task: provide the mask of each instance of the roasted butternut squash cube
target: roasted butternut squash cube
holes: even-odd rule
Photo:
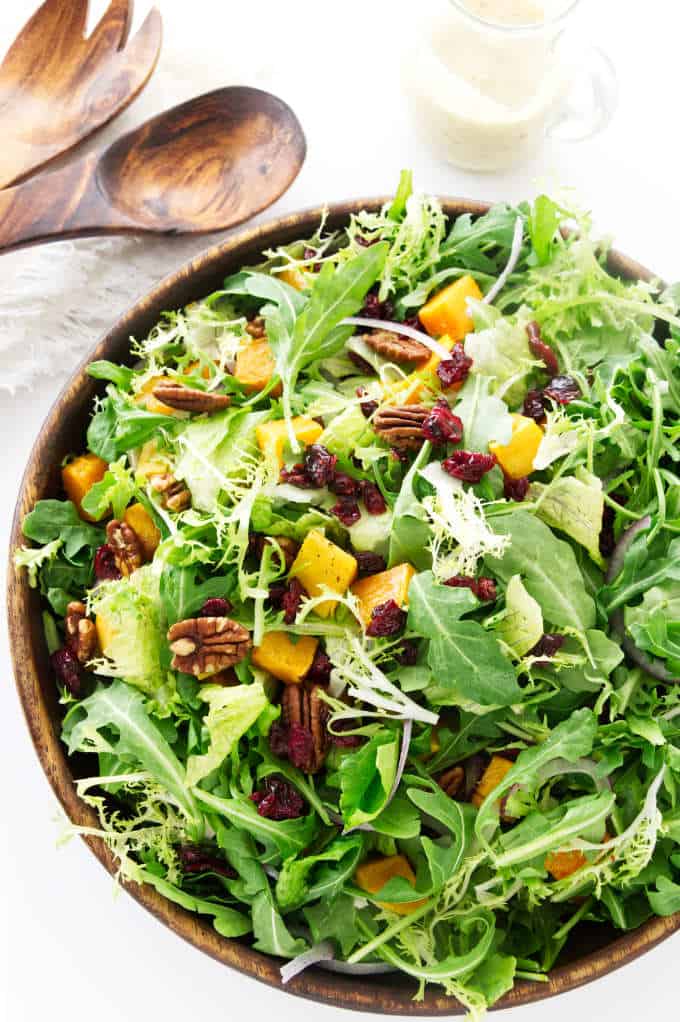
[[[358,567],[356,559],[326,538],[320,530],[312,530],[306,536],[289,571],[290,576],[297,577],[311,598],[321,594],[325,586],[343,595],[356,578]],[[337,605],[336,600],[326,600],[316,605],[315,612],[322,617],[327,617],[333,614]]]
[[[145,561],[151,561],[161,539],[161,534],[147,510],[141,503],[135,503],[127,508],[124,514],[124,521],[132,528],[140,542]]]
[[[395,855],[372,860],[361,864],[355,872],[355,881],[360,888],[370,894],[377,894],[393,877],[400,877],[406,880],[411,886],[415,887],[416,877],[409,861],[402,855]],[[380,907],[394,912],[401,915],[407,915],[425,903],[425,898],[411,902],[397,903],[390,903],[376,902]]]
[[[94,454],[88,453],[77,457],[62,468],[62,484],[67,496],[75,505],[81,518],[91,522],[96,520],[82,509],[82,500],[94,484],[101,481],[108,469],[108,463]]]
[[[255,666],[268,672],[286,684],[300,683],[310,668],[318,645],[318,640],[309,636],[292,636],[288,633],[273,631],[265,634],[261,644],[253,650],[252,661]]]
[[[278,460],[279,466],[283,466],[283,451],[288,439],[288,432],[285,420],[276,420],[259,424],[256,428],[256,437],[261,451],[267,457],[274,457]],[[291,419],[293,431],[298,441],[305,446],[315,442],[323,431],[323,427],[312,418],[305,416],[301,416]]]
[[[475,327],[469,313],[467,303],[468,298],[482,299],[483,295],[475,280],[469,275],[465,275],[433,296],[419,312],[419,319],[430,336],[437,337],[446,334],[456,343],[463,340]]]
[[[403,563],[385,571],[359,580],[352,585],[351,590],[359,601],[362,619],[366,627],[370,623],[373,609],[392,599],[401,607],[408,605],[408,588],[415,572],[414,567],[408,563]]]
[[[471,799],[472,804],[478,807],[482,805],[486,798],[502,781],[507,773],[514,765],[512,761],[503,757],[494,755],[479,781]]]
[[[587,860],[584,854],[579,850],[553,852],[547,855],[544,864],[546,870],[552,875],[555,880],[561,880],[567,878],[587,864]]]
[[[102,655],[106,655],[106,651],[111,642],[114,640],[118,633],[111,619],[107,617],[102,613],[98,613],[95,620],[95,626],[99,649]]]
[[[158,443],[156,439],[151,439],[143,445],[140,451],[135,471],[137,475],[141,476],[148,479],[155,475],[161,475],[168,472],[170,467],[170,462],[168,458],[159,452]]]
[[[489,443],[489,449],[496,457],[504,473],[512,479],[518,479],[529,475],[533,470],[533,464],[544,434],[539,425],[531,418],[518,414],[512,414],[512,435],[509,443],[505,445],[494,443]]]
[[[395,384],[391,384],[384,388],[385,398],[397,404],[405,405],[420,402],[429,391],[441,397],[441,386],[436,377],[437,368],[441,360],[437,354],[432,353],[428,361],[418,369],[409,374],[402,380]],[[444,335],[439,338],[439,343],[450,351],[457,342],[450,335]],[[457,392],[463,385],[462,381],[447,389],[447,393]]]
[[[284,270],[276,275],[280,280],[299,291],[304,290],[307,286],[305,278],[301,271],[296,268],[290,268]]]
[[[148,411],[158,414],[173,416],[177,416],[181,414],[178,410],[167,405],[155,398],[152,392],[154,388],[160,384],[168,382],[168,378],[162,375],[158,375],[145,382],[137,393],[134,399],[134,403],[143,406]]]
[[[234,372],[235,379],[243,385],[250,392],[261,391],[268,385],[275,370],[275,359],[267,338],[259,338],[251,341],[240,348],[237,354]],[[281,392],[281,385],[277,384],[271,392],[273,396],[279,396]]]

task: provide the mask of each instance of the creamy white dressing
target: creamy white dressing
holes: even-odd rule
[[[544,136],[546,127],[565,94],[569,72],[555,45],[558,30],[553,20],[558,10],[538,0],[467,0],[458,4],[443,4],[441,13],[424,24],[417,43],[404,62],[404,84],[413,101],[420,127],[449,162],[470,170],[497,170],[518,162],[537,148]]]

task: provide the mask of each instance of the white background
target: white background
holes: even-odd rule
[[[412,166],[421,189],[482,198],[520,199],[548,186],[572,185],[583,204],[594,209],[598,225],[630,253],[668,279],[680,277],[678,174],[676,156],[680,10],[669,0],[648,0],[642,5],[606,0],[583,0],[582,38],[604,44],[617,64],[621,82],[621,106],[615,121],[601,138],[575,146],[546,149],[533,165],[508,175],[485,177],[463,174],[433,160],[417,139],[397,86],[399,56],[428,0],[346,0],[342,3],[268,0],[159,0],[167,33],[161,72],[124,119],[128,125],[168,103],[211,87],[245,81],[273,89],[294,106],[307,132],[310,153],[299,179],[270,215],[329,200],[391,191],[402,166]],[[289,998],[229,971],[178,940],[125,895],[115,898],[110,879],[78,840],[57,851],[57,807],[33,753],[13,689],[4,629],[2,634],[0,706],[0,1017],[17,1022],[86,1022],[127,1022],[278,1018],[338,1022],[342,1011]],[[680,946],[677,937],[624,970],[559,999],[502,1014],[512,1022],[558,1022],[678,1018],[678,980],[672,971]],[[6,537],[18,481],[31,444],[62,381],[55,375],[13,396],[0,392],[0,536]],[[32,0],[7,0],[0,4],[0,52],[34,6]],[[157,245],[158,276],[201,247],[200,240]],[[53,247],[49,282],[62,288],[64,306],[69,305],[70,261],[60,261],[61,246]],[[13,256],[1,263],[0,292],[12,286]],[[92,322],[102,319],[101,296],[92,288]],[[125,259],[129,242],[115,242],[111,258]],[[130,275],[129,299],[136,297],[141,281]],[[26,287],[25,303],[40,301],[38,290]],[[87,332],[89,302],[82,311]],[[147,6],[138,0],[138,21]],[[111,321],[123,306],[110,307]]]

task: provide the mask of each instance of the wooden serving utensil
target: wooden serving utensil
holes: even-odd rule
[[[121,112],[142,90],[155,68],[160,51],[162,34],[160,13],[154,7],[130,43],[126,46],[132,15],[132,0],[113,0],[88,38],[84,37],[89,0],[45,0],[14,41],[0,68],[0,188],[16,182],[76,145]]]
[[[228,87],[208,93],[163,112],[115,141],[105,150],[93,153],[65,167],[0,192],[0,252],[48,241],[93,235],[151,233],[203,233],[224,229],[247,219],[273,203],[296,178],[306,155],[305,137],[295,114],[283,101],[264,91],[247,87]]]

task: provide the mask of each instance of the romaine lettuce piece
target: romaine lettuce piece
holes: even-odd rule
[[[534,483],[529,488],[529,500],[541,500],[535,514],[553,528],[565,533],[586,549],[592,560],[602,568],[605,563],[598,547],[604,508],[604,497],[601,480],[587,472],[583,467],[579,467],[573,476],[561,477],[548,484]]]
[[[514,575],[509,580],[505,594],[506,606],[506,614],[495,626],[496,631],[518,657],[522,657],[532,649],[540,639],[544,632],[542,611],[537,601],[529,594],[524,586],[520,575]]]
[[[203,685],[200,691],[201,699],[209,704],[209,709],[204,722],[209,734],[210,744],[207,752],[202,755],[193,755],[188,758],[187,767],[187,784],[192,787],[221,765],[237,741],[257,720],[261,713],[270,706],[261,681],[232,687],[211,684]]]

